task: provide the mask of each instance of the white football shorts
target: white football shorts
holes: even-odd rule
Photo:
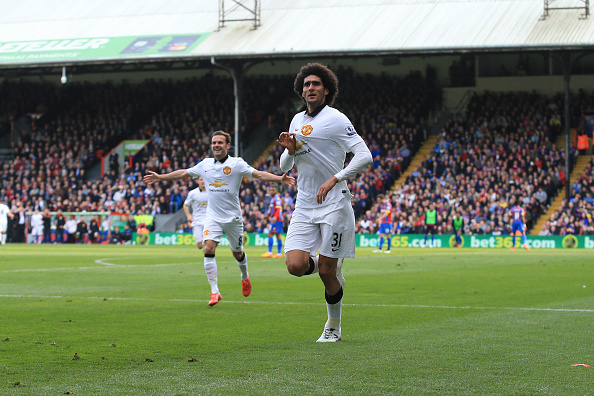
[[[203,240],[212,240],[218,244],[223,234],[225,234],[229,243],[229,247],[235,252],[239,252],[243,251],[243,231],[244,233],[243,219],[226,223],[221,223],[213,219],[207,217],[204,222],[203,235]]]
[[[197,226],[193,226],[193,234],[196,243],[199,243],[203,241],[203,225],[195,225]]]
[[[43,234],[43,226],[33,226],[32,229],[31,235],[36,236],[42,236]]]
[[[1,221],[0,219],[0,233],[6,233],[7,231],[7,226],[8,222],[6,220],[2,219]]]
[[[318,251],[321,255],[333,258],[355,258],[355,216],[349,198],[345,198],[337,203],[317,209],[302,209],[296,208],[292,216],[285,241],[285,253],[295,249],[308,252],[314,257]]]

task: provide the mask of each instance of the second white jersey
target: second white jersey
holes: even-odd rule
[[[188,170],[189,174],[194,177],[201,176],[204,181],[208,199],[208,203],[206,213],[207,216],[219,222],[226,223],[233,221],[242,221],[243,218],[239,198],[239,192],[243,177],[246,176],[251,178],[255,169],[245,162],[241,157],[229,157],[222,163],[213,159],[215,158],[207,158]]]
[[[5,232],[7,227],[8,221],[8,214],[10,211],[9,207],[7,205],[0,203],[0,232]]]
[[[313,117],[303,112],[296,114],[291,122],[289,132],[295,134],[297,145],[294,157],[294,161],[298,171],[297,186],[298,193],[295,207],[316,208],[334,203],[350,195],[346,181],[339,182],[328,194],[322,205],[317,204],[317,194],[319,187],[331,177],[343,169],[347,152],[350,152],[352,147],[363,140],[357,133],[352,124],[346,116],[335,108],[325,106]]]
[[[8,206],[4,204],[0,203],[0,222],[7,222],[8,216],[8,214],[10,210]]]
[[[190,191],[184,203],[186,205],[191,209],[192,217],[193,217],[192,226],[194,227],[199,225],[203,225],[206,214],[208,202],[208,197],[206,191],[201,191],[200,188],[196,188]]]
[[[30,219],[32,228],[33,227],[39,227],[43,226],[43,222],[41,213],[36,213],[32,214]]]

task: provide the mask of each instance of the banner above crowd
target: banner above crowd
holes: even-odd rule
[[[32,63],[37,64],[46,62],[67,61],[75,61],[118,60],[132,58],[154,58],[190,55],[192,49],[201,43],[210,33],[200,33],[189,35],[163,35],[149,36],[101,37],[49,40],[10,42],[0,42],[0,64],[21,64]]]

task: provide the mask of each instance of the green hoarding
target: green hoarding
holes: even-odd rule
[[[528,236],[528,246],[533,249],[578,248],[594,249],[594,236],[580,236],[569,235],[565,236]],[[192,233],[156,233],[140,234],[135,236],[136,243],[143,245],[195,245]],[[462,248],[510,248],[512,244],[512,236],[478,235],[463,235]],[[418,234],[392,236],[392,248],[399,248],[408,247],[415,248],[425,247],[424,235]],[[268,238],[266,234],[248,233],[245,237],[245,246],[268,246]],[[377,247],[379,239],[377,235],[363,234],[356,234],[356,247]],[[450,234],[436,236],[433,246],[437,248],[444,247],[455,247],[454,236]],[[228,240],[223,236],[220,245],[228,246]],[[521,237],[516,237],[516,246],[521,246]]]
[[[87,61],[111,59],[148,58],[190,55],[191,51],[205,39],[210,33],[198,33],[185,35],[166,35],[82,38],[12,42],[0,42],[0,64],[17,64],[74,61]]]

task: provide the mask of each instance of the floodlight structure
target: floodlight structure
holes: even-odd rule
[[[220,30],[224,27],[226,22],[242,21],[253,21],[253,30],[257,29],[261,24],[260,10],[261,8],[261,0],[228,0],[226,8],[225,4],[225,0],[219,0],[219,23],[218,30]]]
[[[582,19],[587,19],[590,14],[589,9],[589,0],[577,0],[566,2],[561,6],[553,7],[552,4],[555,0],[544,0],[544,12],[542,16],[542,20],[548,17],[550,11],[556,10],[560,10],[583,9],[585,13],[579,17],[584,18]]]

